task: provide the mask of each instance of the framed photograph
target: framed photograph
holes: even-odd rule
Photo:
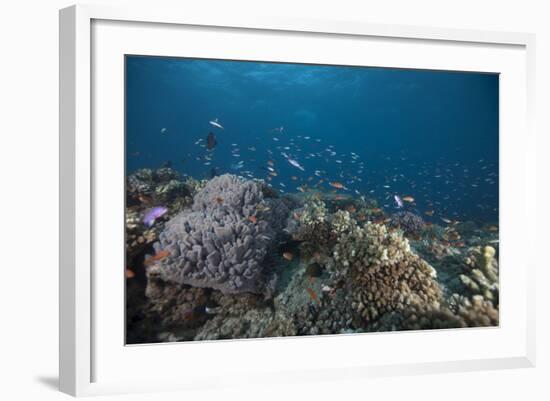
[[[60,324],[60,388],[66,393],[77,395],[206,388],[299,380],[318,380],[533,366],[535,358],[534,319],[534,247],[528,233],[534,232],[534,134],[531,129],[534,76],[534,36],[527,34],[376,25],[365,23],[264,18],[234,20],[150,9],[114,9],[102,6],[74,6],[60,11],[60,158],[61,201]]]

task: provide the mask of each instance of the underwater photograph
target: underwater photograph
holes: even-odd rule
[[[126,344],[363,333],[414,330],[455,329],[499,326],[499,74],[372,67],[125,55],[125,258]]]

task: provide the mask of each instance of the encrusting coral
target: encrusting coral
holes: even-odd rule
[[[262,292],[265,283],[270,282],[269,274],[263,271],[262,262],[270,249],[275,245],[278,233],[277,227],[281,226],[286,219],[288,208],[283,200],[275,199],[265,199],[259,183],[232,175],[227,174],[213,178],[195,195],[191,211],[184,211],[169,220],[154,246],[157,253],[164,252],[168,256],[158,263],[162,266],[160,273],[163,280],[200,287],[216,288],[224,293]]]

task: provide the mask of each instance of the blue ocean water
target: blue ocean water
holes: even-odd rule
[[[499,92],[499,77],[495,74],[273,63],[135,56],[126,56],[126,127],[127,173],[143,168],[156,168],[168,164],[182,173],[200,179],[227,172],[266,180],[275,188],[284,193],[313,189],[374,198],[387,210],[395,209],[394,195],[415,198],[411,206],[429,220],[450,219],[475,221],[481,224],[498,222]],[[217,144],[211,150],[207,149],[207,136],[211,131]]]

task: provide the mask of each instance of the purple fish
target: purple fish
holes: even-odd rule
[[[153,208],[146,213],[143,218],[143,223],[148,227],[149,227],[153,226],[156,220],[157,219],[161,217],[165,214],[166,214],[168,210],[166,207],[162,206],[158,206]]]
[[[398,208],[402,208],[404,205],[402,200],[398,195],[394,195],[394,199],[396,203]]]

